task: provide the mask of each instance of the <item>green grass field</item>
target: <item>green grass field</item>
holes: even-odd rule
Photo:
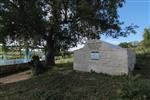
[[[122,85],[125,81],[126,76],[111,76],[102,74],[90,73],[77,72],[73,71],[73,62],[72,64],[73,59],[71,58],[66,58],[68,59],[57,60],[56,62],[56,66],[42,75],[34,77],[31,78],[31,79],[15,83],[0,86],[0,100],[121,100],[119,96]],[[141,69],[135,69],[134,74],[140,74],[141,76],[141,80],[145,80],[150,83],[150,73],[148,67],[141,67]]]

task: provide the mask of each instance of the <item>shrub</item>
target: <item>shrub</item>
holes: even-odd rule
[[[122,86],[120,93],[120,96],[122,100],[150,100],[150,89],[149,84],[145,83],[147,82],[139,79],[139,75],[133,76],[134,75],[130,75],[126,77],[125,81]]]
[[[44,67],[39,58],[39,56],[34,55],[32,58],[31,62],[28,63],[32,66],[31,70],[32,68],[32,74],[35,75],[33,76],[38,75],[44,72]]]

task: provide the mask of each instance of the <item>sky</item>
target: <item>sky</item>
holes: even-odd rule
[[[102,35],[102,40],[109,42],[113,44],[119,44],[121,42],[139,41],[141,41],[143,39],[143,35],[144,29],[145,28],[149,26],[150,26],[150,0],[126,0],[126,2],[122,8],[120,8],[118,12],[120,17],[120,21],[126,22],[125,23],[126,26],[132,24],[138,25],[139,27],[140,28],[136,29],[137,33],[135,34],[130,35],[127,37],[121,37],[118,39],[113,39],[109,37],[103,36]]]
[[[125,24],[125,26],[127,26],[131,24],[134,24],[140,27],[136,29],[137,33],[135,34],[130,35],[127,37],[121,37],[117,39],[114,39],[110,37],[102,36],[101,39],[102,40],[116,45],[122,42],[140,41],[143,39],[143,35],[144,29],[145,28],[150,26],[150,0],[126,0],[126,2],[123,7],[118,9],[118,11],[120,18],[119,18],[122,23],[122,20]],[[79,44],[77,47],[69,49],[72,51],[83,47],[83,45]]]

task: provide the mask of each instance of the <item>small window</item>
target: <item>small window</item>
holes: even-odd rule
[[[91,60],[99,60],[100,59],[100,55],[98,51],[92,51],[91,54]]]

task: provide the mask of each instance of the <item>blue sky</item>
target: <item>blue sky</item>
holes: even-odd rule
[[[144,28],[150,26],[150,0],[126,0],[126,2],[123,7],[119,9],[120,20],[126,23],[125,24],[125,25],[129,25],[133,23],[134,24],[139,26],[138,30],[137,28],[137,33],[133,35],[129,35],[128,37],[121,37],[118,39],[113,39],[109,37],[103,36],[102,35],[102,40],[115,44],[119,44],[121,42],[139,41],[141,41],[143,38],[143,34]]]
[[[126,0],[126,2],[123,7],[118,10],[119,11],[120,21],[126,22],[125,23],[126,26],[132,24],[132,23],[139,26],[139,28],[135,30],[138,32],[135,34],[130,35],[127,37],[121,37],[117,39],[114,39],[110,37],[102,36],[101,40],[106,41],[113,44],[119,44],[121,42],[126,42],[137,41],[141,41],[143,39],[143,35],[144,29],[145,28],[149,26],[150,26],[150,0]],[[77,47],[69,49],[72,51],[80,48],[84,46],[80,44]]]

